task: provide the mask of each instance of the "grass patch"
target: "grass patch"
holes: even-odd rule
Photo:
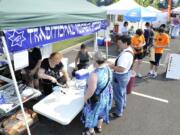
[[[58,42],[54,43],[53,46],[53,52],[58,51],[64,50],[65,49],[69,47],[71,47],[77,44],[90,39],[94,37],[94,34],[91,34],[91,35],[79,37],[66,40],[65,40]]]

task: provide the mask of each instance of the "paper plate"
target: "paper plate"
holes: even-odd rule
[[[21,93],[23,94],[21,95],[27,97],[25,96],[30,96],[35,92],[31,89],[26,89]]]

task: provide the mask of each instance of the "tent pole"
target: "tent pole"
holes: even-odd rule
[[[11,74],[14,84],[17,96],[18,96],[18,99],[20,103],[20,108],[21,106],[22,113],[24,117],[24,120],[26,127],[28,135],[32,135],[31,134],[28,123],[26,118],[25,113],[23,106],[22,100],[21,97],[17,83],[17,82],[13,68],[10,57],[9,51],[7,47],[6,40],[5,42],[5,37],[3,36],[1,36],[2,42],[4,46],[5,53],[7,58],[9,67]]]
[[[109,26],[111,29],[111,22],[112,24],[111,17],[111,13],[109,16]]]
[[[97,39],[97,35],[98,33],[96,31],[95,35],[94,48],[94,52],[97,52],[98,50]]]
[[[108,35],[108,29],[109,31],[108,27],[105,31],[105,39],[106,51],[106,57],[108,60],[108,40],[109,36]]]

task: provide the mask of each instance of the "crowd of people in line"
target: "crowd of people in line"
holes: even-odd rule
[[[169,36],[165,32],[163,24],[156,33],[149,24],[151,23],[145,23],[145,30],[137,29],[135,33],[132,26],[128,31],[127,27],[129,22],[125,22],[124,27],[119,35],[116,36],[116,45],[120,52],[115,61],[115,63],[108,61],[105,54],[101,52],[96,52],[91,58],[85,44],[81,44],[80,50],[75,58],[75,68],[72,73],[72,76],[75,76],[75,72],[80,69],[88,67],[91,59],[95,69],[89,76],[87,82],[87,86],[85,91],[84,100],[85,104],[83,109],[82,114],[81,120],[84,125],[85,129],[82,134],[85,135],[93,135],[97,132],[102,132],[102,122],[109,123],[109,117],[113,118],[117,118],[122,117],[127,104],[127,86],[130,79],[130,70],[135,70],[137,74],[137,77],[142,77],[141,72],[140,74],[142,60],[146,55],[150,53],[150,48],[154,48],[155,57],[153,61],[150,61],[150,70],[148,75],[154,78],[157,76],[157,71],[159,64],[161,58],[165,47],[167,47],[169,43]],[[63,57],[61,53],[57,52],[52,53],[49,58],[42,59],[41,53],[39,48],[34,48],[29,50],[29,61],[30,65],[22,71],[24,75],[28,85],[37,88],[41,87],[45,96],[49,95],[53,91],[53,87],[60,84],[68,87],[68,83],[70,78],[66,70],[64,70],[64,66],[62,62]],[[115,110],[109,114],[112,106],[113,98],[115,103]]]
[[[140,29],[138,29],[135,31],[133,26],[130,27],[130,29],[128,29],[128,22],[124,22],[123,26],[118,33],[115,33],[116,36],[121,35],[129,35],[131,38],[131,46],[133,47],[134,53],[134,57],[135,61],[134,64],[134,68],[133,68],[136,72],[138,77],[142,77],[142,74],[140,73],[141,69],[141,65],[142,61],[145,57],[146,56],[151,54],[149,53],[153,53],[150,55],[152,56],[154,52],[154,58],[150,60],[150,70],[148,74],[149,75],[152,77],[156,78],[157,76],[157,72],[160,60],[164,51],[164,48],[168,47],[170,41],[169,40],[169,36],[166,32],[166,26],[165,24],[161,24],[159,28],[160,29],[154,29],[152,25],[148,22],[145,23],[145,28],[144,30]]]
[[[151,53],[151,49],[153,49],[154,56],[154,60],[150,59],[150,71],[146,74],[149,76],[155,78],[157,77],[157,71],[159,66],[160,60],[164,51],[164,48],[168,47],[169,43],[169,36],[165,32],[165,24],[161,25],[157,31],[154,31],[148,22],[145,25],[145,30],[138,29],[133,33],[133,27],[130,28],[130,33],[127,27],[129,22],[124,22],[122,30],[120,34],[116,36],[116,44],[119,51],[120,49],[120,53],[117,57],[115,63],[106,60],[104,55],[100,52],[96,53],[93,58],[95,67],[96,67],[95,71],[91,74],[88,80],[87,90],[85,94],[85,98],[84,99],[86,104],[83,110],[83,115],[82,120],[85,127],[85,131],[83,131],[83,135],[94,135],[97,131],[97,133],[102,132],[102,122],[109,123],[109,117],[113,118],[118,118],[123,116],[124,109],[126,108],[127,102],[127,86],[130,79],[130,69],[137,71],[137,77],[142,77],[140,72],[141,70],[140,66],[145,56]],[[115,109],[110,113],[113,98],[115,103]],[[112,71],[112,75],[108,73]],[[106,77],[109,76],[109,79]]]

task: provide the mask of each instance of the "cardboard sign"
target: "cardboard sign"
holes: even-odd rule
[[[180,69],[179,71],[180,67],[180,54],[171,54],[169,58],[168,66],[166,76],[166,78],[175,79],[176,79],[180,80]]]
[[[24,51],[18,52],[13,54],[14,66],[15,70],[18,70],[28,66],[29,64],[28,51],[26,50]]]

